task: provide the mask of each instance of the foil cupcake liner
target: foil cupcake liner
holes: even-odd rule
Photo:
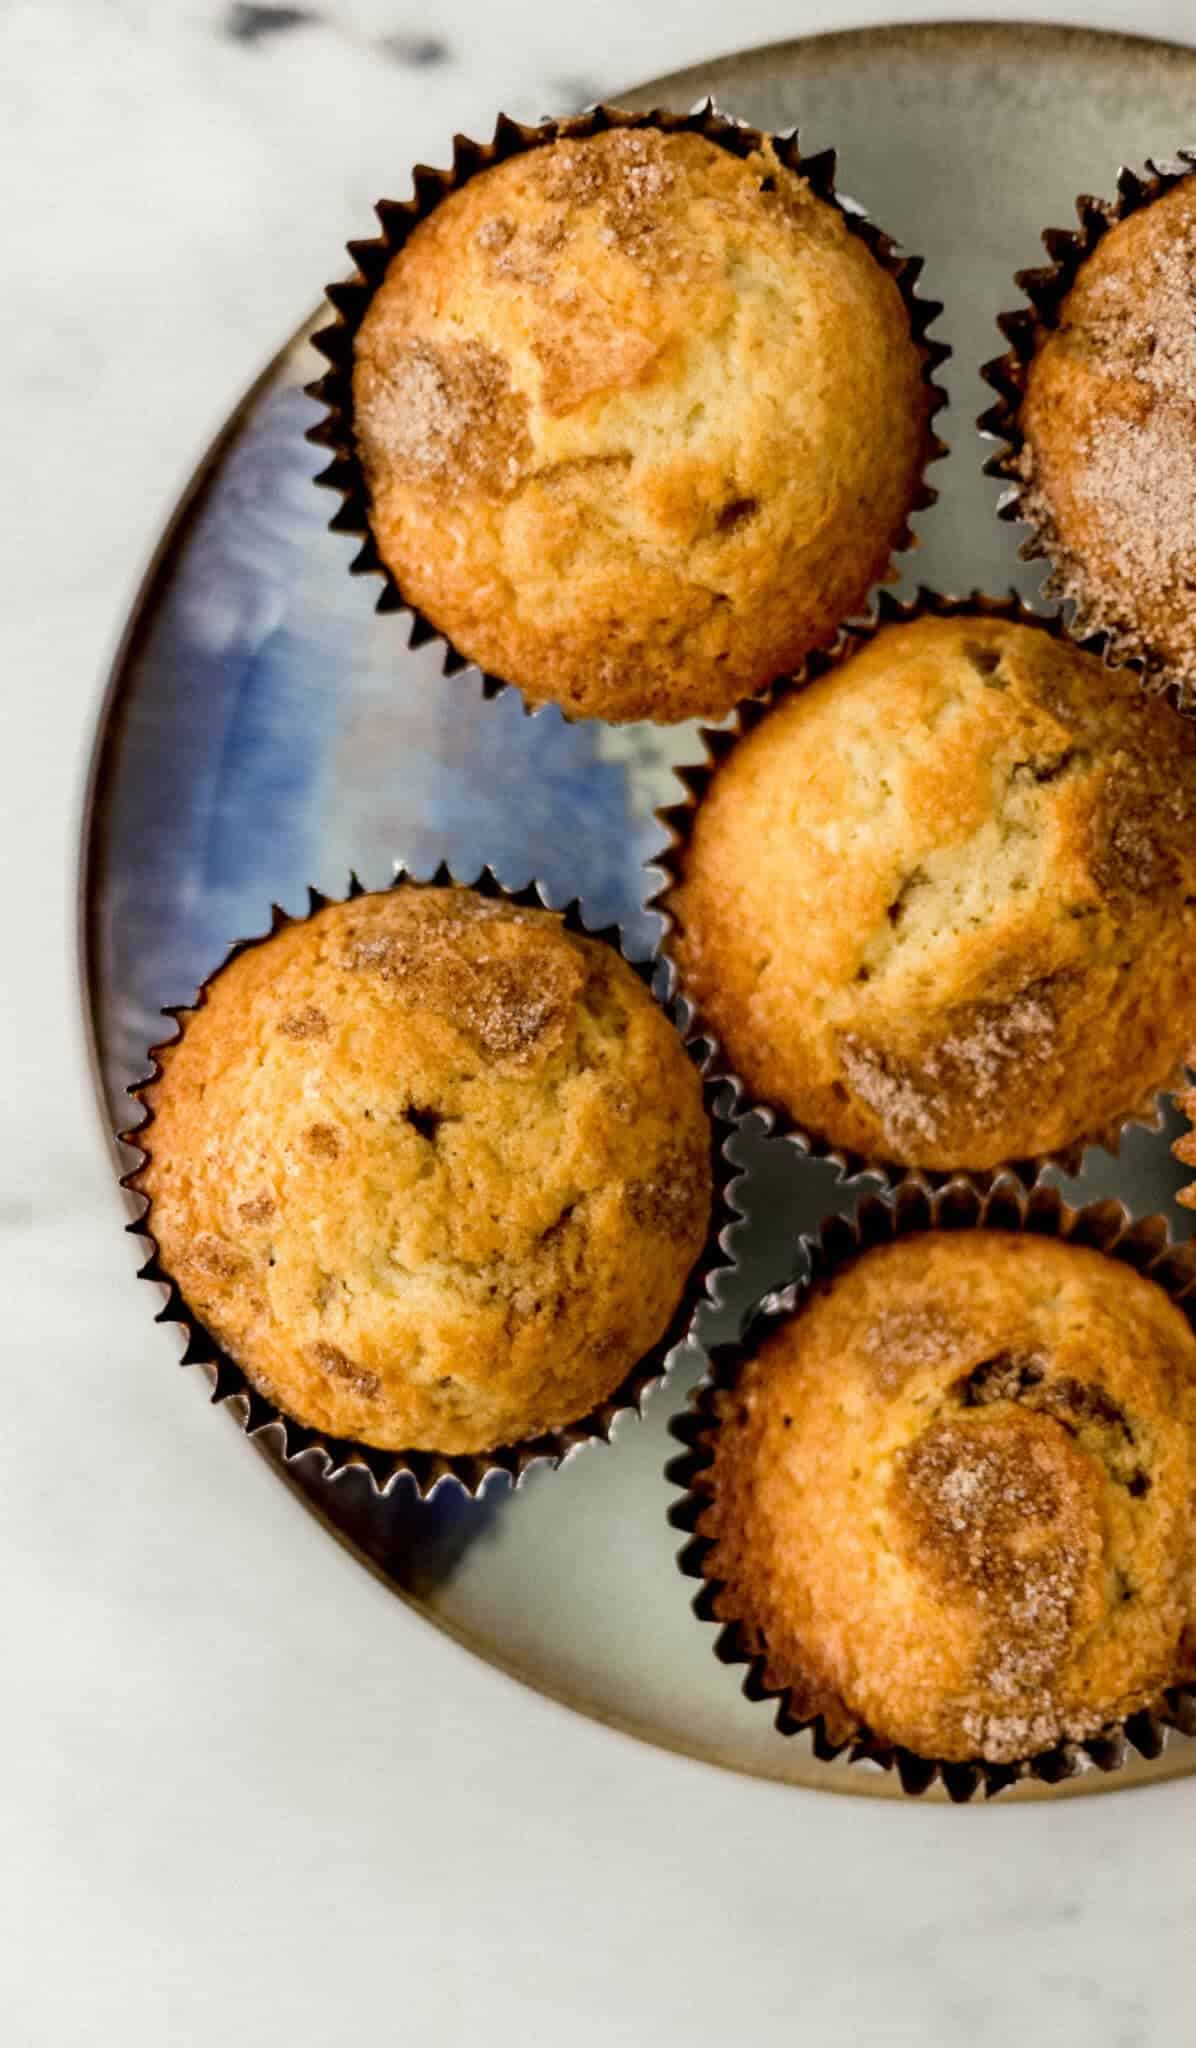
[[[718,1299],[717,1275],[734,1262],[725,1240],[741,1216],[729,1190],[741,1171],[728,1161],[718,1141],[717,1086],[703,1080],[703,1100],[711,1122],[713,1189],[709,1231],[666,1331],[610,1395],[586,1415],[557,1430],[483,1453],[442,1453],[430,1450],[393,1451],[334,1436],[298,1421],[264,1396],[191,1311],[176,1281],[163,1266],[153,1228],[152,1202],[140,1181],[150,1155],[145,1140],[154,1120],[144,1092],[162,1076],[162,1057],[183,1037],[187,1017],[206,1001],[208,990],[234,958],[332,903],[368,894],[356,875],[351,875],[345,899],[337,899],[310,888],[308,910],[296,918],[275,904],[268,932],[235,943],[217,968],[202,981],[193,1003],[163,1010],[178,1029],[150,1049],[151,1072],[127,1092],[147,1111],[143,1121],[120,1134],[121,1142],[142,1155],[119,1184],[143,1205],[127,1230],[147,1241],[148,1255],[137,1276],[165,1290],[165,1303],[155,1320],[180,1325],[186,1337],[180,1364],[201,1366],[209,1380],[214,1404],[228,1404],[250,1438],[272,1431],[280,1460],[289,1466],[304,1458],[317,1461],[322,1479],[331,1482],[350,1469],[362,1470],[376,1495],[388,1496],[403,1474],[411,1475],[417,1495],[426,1498],[450,1478],[475,1498],[493,1473],[503,1473],[517,1486],[531,1467],[544,1461],[557,1468],[587,1441],[609,1441],[616,1418],[630,1411],[640,1413],[647,1394],[669,1374],[675,1353],[690,1339],[702,1308]],[[585,923],[577,898],[562,906],[552,904],[539,882],[512,891],[487,867],[476,880],[463,885],[444,863],[425,881],[398,867],[390,888],[466,886],[481,896],[521,907],[556,910],[568,931],[611,944],[653,995],[655,961],[629,958],[618,925],[592,928]]]
[[[948,400],[935,375],[952,351],[946,343],[927,339],[927,331],[943,310],[941,302],[920,297],[915,289],[925,259],[903,253],[854,201],[836,193],[836,151],[801,156],[797,129],[774,137],[724,114],[708,99],[685,114],[662,110],[631,112],[601,103],[580,114],[527,126],[500,112],[491,141],[480,143],[459,134],[453,137],[451,167],[441,171],[417,164],[412,173],[413,197],[407,201],[380,200],[374,208],[382,233],[347,244],[354,275],[325,289],[336,319],[313,335],[313,344],[331,367],[305,389],[325,410],[305,437],[332,456],[314,482],[336,493],[341,501],[329,521],[329,530],[358,537],[362,545],[350,565],[350,574],[381,579],[375,609],[380,613],[404,612],[411,621],[406,645],[413,649],[438,641],[445,676],[476,665],[406,596],[377,548],[369,518],[370,499],[353,432],[352,375],[356,334],[390,262],[415,228],[448,194],[479,173],[508,158],[565,139],[580,140],[613,128],[656,128],[666,134],[696,133],[743,159],[770,141],[781,162],[802,176],[817,196],[833,205],[902,292],[915,342],[923,357],[923,381],[930,392],[925,469],[949,451],[932,427],[934,418]],[[544,709],[548,700],[528,700],[516,685],[480,669],[485,698],[515,688],[528,715]],[[932,505],[939,495],[923,476],[909,513]],[[894,559],[914,541],[908,519],[891,552]]]
[[[713,1461],[718,1396],[734,1386],[741,1366],[767,1336],[863,1252],[906,1235],[934,1230],[994,1229],[1049,1235],[1118,1259],[1159,1284],[1196,1330],[1196,1239],[1176,1244],[1162,1216],[1133,1219],[1125,1205],[1109,1199],[1074,1208],[1048,1183],[1026,1190],[1011,1174],[1002,1174],[985,1190],[960,1176],[934,1189],[923,1176],[911,1176],[887,1195],[865,1195],[853,1216],[834,1215],[815,1236],[800,1237],[794,1280],[763,1298],[747,1318],[738,1341],[711,1351],[708,1371],[692,1394],[690,1408],[670,1423],[670,1433],[684,1450],[666,1465],[666,1477],[685,1496],[668,1510],[670,1524],[690,1537],[677,1556],[680,1572],[702,1584],[691,1605],[699,1620],[721,1624],[713,1650],[723,1664],[747,1667],[741,1690],[753,1702],[776,1703],[775,1725],[782,1736],[810,1733],[815,1756],[828,1763],[844,1755],[849,1764],[864,1762],[895,1772],[904,1793],[921,1796],[938,1780],[953,1803],[992,1796],[1029,1777],[1051,1786],[1092,1768],[1109,1773],[1124,1767],[1132,1750],[1150,1759],[1162,1753],[1171,1731],[1196,1734],[1196,1683],[1169,1687],[1147,1706],[1082,1742],[1069,1741],[1016,1763],[965,1762],[922,1755],[877,1735],[842,1702],[839,1711],[803,1716],[795,1707],[790,1688],[765,1685],[766,1658],[752,1648],[737,1620],[727,1621],[715,1611],[723,1585],[706,1571],[713,1543],[696,1531],[711,1494],[703,1479]]]
[[[803,1156],[825,1160],[849,1180],[866,1175],[896,1187],[914,1171],[932,1187],[963,1176],[979,1188],[989,1185],[1001,1174],[1011,1173],[1027,1186],[1033,1185],[1048,1167],[1074,1177],[1087,1151],[1095,1146],[1117,1156],[1125,1133],[1136,1126],[1161,1133],[1165,1120],[1165,1097],[1180,1081],[1182,1069],[1143,1096],[1138,1104],[1097,1131],[1071,1145],[988,1169],[917,1169],[839,1146],[793,1118],[783,1105],[756,1095],[725,1054],[717,1031],[689,992],[669,945],[675,925],[666,900],[682,879],[685,853],[698,809],[718,769],[737,745],[775,709],[868,644],[883,627],[925,616],[948,618],[970,615],[1028,625],[1101,658],[1105,654],[1106,636],[1098,632],[1083,635],[1068,626],[1061,612],[1037,611],[1013,590],[999,599],[976,591],[967,596],[945,596],[921,585],[912,597],[903,600],[881,590],[868,617],[844,625],[831,649],[814,652],[793,677],[779,679],[763,697],[742,702],[723,724],[701,726],[697,736],[706,758],[675,771],[687,794],[681,802],[658,809],[656,816],[668,834],[668,844],[646,864],[664,877],[645,902],[665,923],[660,949],[666,966],[666,999],[677,1009],[687,1041],[700,1042],[703,1074],[730,1094],[727,1115],[738,1122],[755,1115],[768,1134],[792,1145]]]
[[[1196,695],[1196,686],[1175,683],[1162,662],[1132,633],[1103,612],[1099,597],[1086,586],[1083,567],[1070,558],[1024,470],[1026,444],[1020,422],[1030,366],[1046,334],[1058,327],[1062,308],[1082,265],[1112,227],[1153,202],[1196,171],[1196,151],[1180,149],[1169,165],[1147,160],[1144,176],[1122,167],[1112,202],[1084,194],[1076,199],[1077,228],[1046,228],[1041,235],[1050,262],[1018,271],[1013,280],[1029,303],[998,316],[997,325],[1009,347],[982,367],[981,375],[997,397],[977,420],[982,436],[999,444],[983,470],[1007,485],[998,504],[998,517],[1007,522],[1024,524],[1029,530],[1018,551],[1024,560],[1045,560],[1049,566],[1043,595],[1073,605],[1076,633],[1104,635],[1106,661],[1136,670],[1146,687],[1169,695],[1180,709],[1190,710]]]

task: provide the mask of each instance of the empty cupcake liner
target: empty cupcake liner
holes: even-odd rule
[[[1014,280],[1029,304],[1000,315],[996,324],[1010,347],[982,367],[981,375],[997,397],[977,420],[981,434],[1000,445],[984,466],[985,473],[1007,484],[998,506],[998,517],[1030,528],[1018,551],[1025,560],[1045,559],[1050,566],[1043,593],[1073,605],[1076,633],[1104,635],[1106,661],[1135,669],[1147,687],[1167,693],[1181,710],[1191,708],[1193,688],[1173,682],[1164,664],[1130,631],[1103,610],[1099,596],[1087,587],[1082,565],[1069,557],[1028,472],[1028,454],[1020,422],[1029,369],[1045,335],[1057,327],[1063,305],[1085,260],[1112,227],[1162,196],[1196,170],[1196,151],[1180,149],[1172,165],[1147,161],[1144,177],[1123,166],[1118,175],[1115,200],[1107,201],[1083,194],[1074,202],[1079,225],[1074,229],[1046,228],[1041,235],[1050,263],[1017,271]]]
[[[791,1689],[765,1685],[766,1658],[752,1648],[740,1624],[717,1613],[722,1584],[706,1570],[713,1542],[696,1532],[711,1493],[707,1482],[718,1425],[717,1396],[735,1385],[740,1369],[765,1338],[865,1250],[915,1232],[987,1228],[1050,1235],[1119,1260],[1158,1283],[1196,1329],[1196,1241],[1176,1243],[1159,1215],[1134,1220],[1124,1205],[1111,1199],[1071,1208],[1052,1185],[1024,1189],[1011,1174],[1002,1174],[984,1191],[962,1176],[934,1189],[923,1176],[911,1176],[890,1194],[864,1196],[854,1215],[829,1218],[816,1236],[799,1238],[794,1281],[762,1299],[746,1319],[739,1341],[716,1348],[686,1412],[671,1421],[670,1432],[684,1448],[666,1467],[666,1478],[685,1495],[669,1509],[670,1524],[691,1537],[678,1554],[680,1572],[703,1583],[692,1604],[698,1619],[722,1624],[713,1650],[723,1664],[748,1666],[742,1687],[746,1699],[776,1704],[775,1725],[782,1736],[810,1732],[815,1756],[828,1763],[845,1753],[848,1763],[866,1762],[896,1772],[903,1792],[919,1796],[939,1780],[952,1802],[993,1795],[1028,1777],[1052,1785],[1092,1768],[1108,1773],[1123,1767],[1132,1749],[1149,1759],[1161,1754],[1171,1729],[1196,1734],[1196,1684],[1169,1688],[1148,1706],[1082,1742],[1068,1742],[1017,1763],[963,1762],[921,1755],[878,1736],[842,1702],[838,1712],[803,1717],[796,1709]]]
[[[668,907],[667,896],[682,880],[685,856],[697,813],[716,773],[731,751],[779,705],[847,660],[887,626],[925,616],[948,618],[969,614],[1028,625],[1100,657],[1106,640],[1100,632],[1082,636],[1069,628],[1060,612],[1038,612],[1013,591],[999,599],[976,591],[966,596],[944,596],[921,585],[912,598],[901,600],[880,590],[869,617],[844,625],[831,649],[814,653],[794,676],[778,680],[764,697],[743,701],[725,723],[698,729],[705,760],[675,770],[687,793],[682,802],[659,809],[656,815],[669,834],[668,845],[647,864],[664,876],[645,904],[665,921],[661,948],[667,971],[666,999],[676,1006],[688,1041],[701,1042],[700,1058],[705,1076],[731,1093],[728,1115],[738,1121],[754,1114],[768,1133],[792,1145],[801,1155],[828,1161],[849,1179],[867,1175],[896,1186],[916,1169],[841,1147],[795,1120],[782,1104],[759,1097],[732,1065],[713,1026],[689,992],[669,946],[675,924]],[[989,1169],[917,1169],[921,1178],[933,1187],[963,1175],[979,1188],[990,1184],[1002,1173],[1012,1173],[1031,1186],[1049,1166],[1070,1177],[1078,1172],[1085,1153],[1094,1146],[1118,1155],[1125,1131],[1136,1126],[1158,1133],[1164,1128],[1165,1095],[1180,1082],[1182,1067],[1121,1116],[1073,1145]]]
[[[669,1374],[676,1352],[689,1340],[702,1307],[717,1300],[716,1274],[734,1262],[725,1239],[741,1215],[729,1192],[740,1171],[727,1160],[717,1138],[716,1086],[704,1081],[704,1098],[712,1129],[713,1199],[708,1235],[665,1333],[611,1394],[588,1414],[558,1430],[488,1452],[447,1454],[429,1450],[392,1451],[336,1437],[296,1420],[264,1396],[191,1311],[175,1280],[162,1264],[153,1228],[152,1203],[140,1180],[150,1155],[146,1140],[154,1119],[144,1093],[163,1073],[162,1056],[183,1037],[188,1016],[205,1002],[209,988],[235,957],[335,901],[352,899],[368,893],[354,874],[343,900],[309,889],[309,910],[296,918],[275,904],[268,932],[235,943],[219,966],[200,985],[194,1003],[162,1011],[176,1022],[175,1034],[150,1049],[151,1072],[128,1092],[147,1112],[142,1122],[121,1134],[121,1142],[142,1154],[138,1164],[123,1176],[120,1185],[145,1205],[127,1228],[148,1242],[148,1256],[138,1275],[165,1290],[165,1303],[155,1320],[181,1325],[186,1341],[180,1364],[201,1366],[212,1386],[212,1402],[230,1406],[248,1437],[270,1432],[281,1461],[289,1466],[306,1457],[317,1461],[323,1480],[334,1480],[351,1468],[364,1471],[375,1494],[389,1495],[402,1474],[409,1474],[419,1496],[428,1497],[448,1478],[476,1497],[492,1474],[503,1473],[517,1486],[532,1465],[545,1462],[557,1467],[589,1440],[609,1441],[616,1418],[629,1411],[640,1412],[648,1392]],[[551,903],[541,883],[508,890],[488,867],[469,886],[479,895],[521,907],[557,910],[567,930],[611,944],[652,993],[655,961],[629,958],[619,926],[589,927],[575,898],[563,907]],[[391,888],[461,886],[446,864],[425,881],[398,867]]]
[[[374,208],[382,231],[376,238],[350,241],[347,250],[356,267],[350,279],[327,286],[326,296],[337,318],[313,335],[313,345],[331,366],[306,392],[324,407],[324,417],[309,429],[306,439],[330,452],[332,459],[314,480],[341,500],[329,523],[330,530],[359,537],[362,545],[350,565],[350,574],[375,576],[382,581],[375,608],[380,613],[403,611],[411,621],[406,645],[414,649],[436,640],[442,649],[442,671],[448,676],[475,665],[407,598],[377,549],[370,523],[370,498],[353,431],[352,375],[356,334],[390,262],[416,227],[449,194],[477,174],[510,157],[564,139],[582,139],[613,128],[656,128],[667,134],[694,132],[743,159],[770,141],[782,163],[801,175],[818,196],[834,206],[900,288],[923,364],[923,379],[930,392],[925,467],[948,452],[931,423],[948,399],[935,374],[951,352],[948,344],[927,339],[927,330],[943,310],[941,303],[920,297],[915,289],[925,259],[901,253],[894,241],[870,220],[862,208],[835,190],[836,153],[831,149],[803,158],[796,130],[773,137],[718,111],[710,99],[684,114],[663,110],[632,112],[601,104],[576,115],[527,126],[499,113],[491,141],[480,144],[460,134],[453,137],[451,168],[439,171],[419,164],[412,171],[413,197],[405,201],[380,200]],[[909,512],[934,504],[938,494],[923,478]],[[481,670],[485,698],[516,686]],[[913,542],[908,522],[891,551],[895,557]],[[529,715],[546,708],[518,693]]]

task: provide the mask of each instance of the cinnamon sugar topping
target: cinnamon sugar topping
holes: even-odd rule
[[[1182,404],[1154,402],[1138,418],[1109,413],[1075,452],[1074,487],[1078,504],[1100,519],[1116,580],[1135,591],[1136,605],[1173,608],[1176,589],[1196,590],[1196,405],[1186,400]],[[1196,658],[1196,606],[1182,628],[1187,652]],[[1109,513],[1116,511],[1116,535],[1109,534]]]
[[[1047,336],[1031,366],[1023,422],[1026,439],[1018,460],[1025,510],[1059,559],[1059,582],[1089,618],[1145,647],[1153,666],[1185,671],[1196,664],[1196,188],[1191,177],[1118,223],[1081,265],[1054,332]]]
[[[481,223],[474,235],[474,242],[477,247],[488,253],[500,251],[510,243],[516,232],[514,223],[507,216],[495,216]]]
[[[555,931],[547,938],[542,928],[521,926],[512,919],[494,926],[492,937],[482,917],[464,927],[451,915],[441,925],[429,920],[408,937],[398,930],[375,932],[347,929],[342,958],[350,969],[378,975],[404,1003],[439,1016],[469,1038],[487,1058],[520,1062],[548,1056],[564,1040],[586,979],[583,955],[572,949],[562,951]]]
[[[1057,1018],[1046,984],[1035,984],[1005,1002],[981,1002],[957,1012],[951,1029],[916,1061],[869,1044],[857,1034],[843,1033],[838,1041],[843,1070],[854,1090],[882,1121],[886,1143],[898,1148],[945,1141],[961,1104],[966,1104],[969,1122],[982,1128],[1000,1120],[1008,1092],[1028,1072],[1045,1065],[1057,1049]]]
[[[547,196],[572,208],[600,208],[605,234],[613,244],[633,247],[654,230],[662,201],[676,183],[663,138],[657,132],[618,129],[582,144],[565,144],[544,158]]]
[[[327,1015],[315,1004],[306,1004],[299,1009],[282,1017],[277,1028],[283,1036],[299,1040],[327,1037],[329,1028]]]
[[[1050,1729],[1059,1725],[1051,1680],[1069,1649],[1073,1613],[1088,1564],[1087,1547],[1079,1537],[1072,1487],[1048,1435],[1028,1434],[1025,1418],[1001,1417],[977,1426],[951,1420],[938,1420],[900,1456],[894,1489],[914,1547],[928,1573],[944,1587],[973,1601],[982,1619],[982,1643],[974,1675],[978,1690],[1010,1705],[994,1714],[978,1707],[968,1710],[968,1731],[991,1760],[1020,1756],[1033,1744],[1035,1728]]]
[[[690,1145],[676,1148],[664,1154],[657,1174],[651,1179],[632,1182],[627,1189],[628,1206],[635,1221],[643,1227],[673,1238],[684,1239],[693,1228],[693,1220],[703,1204],[709,1172],[707,1148]]]
[[[981,1424],[940,1418],[899,1456],[901,1502],[936,1575],[991,1595],[1020,1582],[1022,1561],[1011,1540],[1035,1525],[1050,1526],[1060,1511],[1060,1491],[1044,1447],[1004,1421]]]
[[[1060,331],[1068,342],[1090,351],[1112,375],[1129,377],[1167,402],[1196,405],[1196,225],[1154,239],[1148,251],[1143,250],[1144,267],[1131,295],[1123,272],[1113,268],[1091,284],[1083,325],[1073,329],[1065,308]]]
[[[877,1385],[886,1392],[896,1392],[917,1369],[937,1367],[955,1351],[964,1340],[963,1335],[938,1308],[917,1306],[885,1309],[868,1324],[862,1333],[862,1349],[875,1366]]]
[[[398,467],[428,480],[455,482],[496,496],[513,490],[531,450],[526,424],[527,400],[512,389],[506,361],[479,341],[436,343],[420,337],[394,337],[383,334],[359,366],[364,400],[359,408],[359,428],[367,471],[376,475]]]

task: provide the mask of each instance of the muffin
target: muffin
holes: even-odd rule
[[[151,1117],[134,1138],[148,1157],[129,1183],[149,1198],[148,1229],[188,1308],[267,1400],[308,1427],[386,1449],[477,1452],[535,1437],[587,1416],[668,1331],[704,1243],[711,1204],[711,1137],[698,1074],[643,982],[607,942],[567,929],[557,914],[485,898],[465,888],[406,885],[327,906],[231,957],[160,1057],[160,1074],[142,1093]]]
[[[844,657],[805,689],[781,697],[716,765],[670,863],[675,881],[663,900],[675,927],[666,943],[686,992],[749,1092],[830,1149],[913,1167],[986,1169],[1106,1137],[1172,1079],[1196,1024],[1196,729],[1169,705],[1040,624],[968,612],[913,618],[852,640]]]
[[[694,1480],[714,1614],[734,1624],[742,1654],[763,1659],[763,1682],[800,1722],[822,1716],[832,1743],[860,1735],[937,1760],[1006,1764],[1099,1736],[1196,1674],[1196,1547],[1190,1509],[1196,1478],[1196,1336],[1160,1286],[1102,1253],[1047,1238],[990,1230],[928,1231],[866,1251],[770,1333],[712,1402],[711,1461]]]
[[[1123,651],[1142,657],[1150,672],[1196,683],[1196,180],[1188,176],[1109,229],[1082,260],[1051,325],[1039,332],[1026,371],[1018,427],[1022,441],[1016,467],[1021,486],[1018,515],[1030,521],[1055,568],[1057,591],[1075,600],[1086,625],[1111,631]]]
[[[461,653],[538,703],[553,700],[573,716],[669,721],[721,713],[829,640],[903,545],[932,443],[927,348],[916,334],[883,239],[854,224],[763,138],[722,145],[695,131],[622,125],[525,147],[442,197],[391,258],[354,332],[351,421],[378,554],[403,596]]]

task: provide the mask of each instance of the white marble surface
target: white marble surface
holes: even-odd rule
[[[0,810],[8,926],[0,1014],[5,1139],[0,1181],[4,1476],[0,1494],[5,1649],[0,1690],[0,2033],[15,2048],[245,2048],[392,2038],[439,2048],[474,2036],[536,2044],[903,2043],[1001,2048],[1012,2039],[1121,2048],[1187,2037],[1196,1782],[1045,1808],[952,1812],[798,1794],[659,1755],[525,1693],[432,1634],[337,1549],[169,1371],[137,1288],[84,1078],[71,954],[77,802],[100,676],[148,548],[183,476],[253,369],[289,329],[399,161],[442,156],[452,128],[482,129],[496,104],[531,115],[740,44],[877,17],[957,16],[960,5],[770,0],[647,6],[644,0],[310,0],[318,20],[272,29],[221,0],[12,0],[0,10],[0,180],[8,303],[0,326],[7,454],[3,469],[4,748]],[[1065,19],[1196,37],[1191,0],[1088,1]],[[1016,15],[1050,18],[1057,10],[1018,0]]]

